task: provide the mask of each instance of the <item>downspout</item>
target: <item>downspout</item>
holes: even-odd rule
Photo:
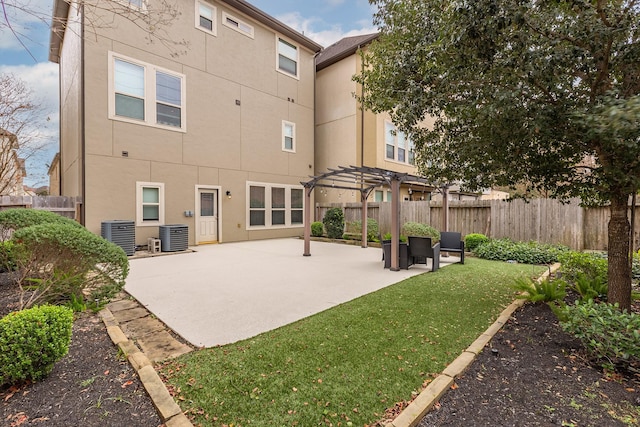
[[[320,51],[313,54],[313,102],[314,106],[313,111],[313,145],[314,149],[313,156],[313,162],[312,175],[315,175],[316,155],[316,148],[317,140],[316,136],[317,126],[316,110],[317,106],[316,104],[317,96],[317,83],[316,85],[317,74],[316,57],[322,52]],[[318,221],[318,209],[314,209],[314,221]],[[308,251],[308,249],[305,245],[305,255]],[[311,200],[309,195],[308,201]]]
[[[80,223],[86,227],[86,160],[85,156],[86,150],[86,144],[85,103],[85,21],[85,17],[84,4],[79,4],[81,11],[81,37],[80,70],[81,68],[80,77],[80,99],[81,105],[79,109],[81,116],[81,144],[79,156],[81,160],[81,181],[82,187],[81,191],[82,203],[82,207],[80,215]]]

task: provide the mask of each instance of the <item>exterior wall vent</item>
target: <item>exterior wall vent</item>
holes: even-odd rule
[[[135,226],[134,221],[126,220],[112,220],[110,221],[103,221],[101,224],[101,236],[107,240],[119,246],[123,249],[127,256],[133,256],[135,253]]]
[[[188,249],[188,226],[183,224],[175,224],[169,225],[159,226],[159,237],[161,241],[161,248],[162,252],[168,252],[183,251]]]

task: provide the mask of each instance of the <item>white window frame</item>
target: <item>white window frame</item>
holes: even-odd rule
[[[300,228],[304,227],[304,205],[305,201],[304,192],[304,187],[297,185],[282,184],[258,182],[246,181],[246,230],[267,229],[277,229]],[[265,225],[250,225],[250,216],[252,208],[250,206],[250,189],[252,186],[264,188],[265,194],[265,208],[253,208],[265,211]],[[272,225],[272,212],[283,210],[283,208],[272,208],[272,188],[283,188],[285,191],[285,225]],[[292,198],[291,196],[292,190],[298,190],[302,192],[302,207],[292,207]],[[302,219],[300,223],[292,223],[292,211],[300,211],[302,215]]]
[[[206,33],[216,36],[217,34],[217,8],[209,3],[201,0],[195,0],[195,27],[200,30]],[[210,30],[201,26],[200,23],[200,5],[211,10],[212,20],[212,29]]]
[[[165,221],[165,192],[164,183],[150,182],[136,182],[136,226],[155,226],[164,225]],[[158,213],[159,219],[156,221],[145,221],[143,217],[143,207],[145,204],[143,201],[143,188],[154,188],[158,189],[159,202],[158,205]]]
[[[109,119],[136,124],[144,125],[179,132],[186,132],[187,128],[186,123],[186,75],[169,70],[110,51],[108,55],[109,62],[108,67],[109,77],[108,81],[109,101]],[[140,120],[124,116],[116,115],[115,108],[115,60],[127,62],[142,67],[144,71],[144,119]],[[180,110],[181,114],[180,127],[157,123],[157,111],[156,106],[158,102],[156,94],[156,72],[162,73],[181,80],[181,101]]]
[[[238,18],[223,11],[222,14],[222,21],[223,25],[248,37],[254,40],[254,27],[246,22]]]
[[[415,151],[413,143],[407,134],[397,129],[397,128],[391,121],[385,120],[384,123],[384,156],[385,160],[399,163],[404,165],[415,166]],[[388,130],[391,130],[393,139],[394,157],[389,157],[387,151],[387,145],[392,146],[388,142]],[[405,160],[399,160],[399,149],[402,148],[405,150]],[[399,135],[404,136],[405,146],[403,147],[399,147]],[[410,161],[413,157],[413,162]]]
[[[284,120],[282,122],[282,151],[294,153],[296,152],[296,127],[295,123]],[[292,127],[292,147],[287,149],[286,145],[286,136],[287,138],[286,131],[287,127]]]
[[[116,1],[126,7],[141,13],[147,13],[147,0],[140,0],[140,6],[134,4],[129,0],[118,0]]]
[[[280,73],[299,80],[300,70],[300,46],[290,40],[283,37],[284,36],[276,35],[276,70]],[[288,71],[281,69],[279,64],[280,52],[279,50],[280,40],[296,49],[296,56],[295,60],[296,66],[296,72],[297,73],[293,74]],[[292,60],[295,59],[284,56]]]

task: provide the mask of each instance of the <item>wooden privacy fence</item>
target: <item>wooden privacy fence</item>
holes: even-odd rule
[[[509,238],[516,241],[528,241],[533,240],[543,243],[556,243],[563,244],[577,250],[589,249],[606,250],[608,245],[607,228],[610,215],[608,207],[585,208],[580,206],[578,199],[572,199],[568,204],[552,199],[533,199],[528,202],[518,199],[511,201],[495,200],[449,201],[449,231],[461,231],[463,236],[472,233],[481,233],[493,238]],[[442,231],[443,214],[441,201],[401,201],[400,206],[400,224],[410,221],[428,224]],[[345,214],[345,222],[361,220],[361,203],[317,203],[315,213],[316,220],[320,222],[330,207],[341,207]],[[378,223],[382,234],[391,231],[391,202],[370,202],[368,206],[368,217],[375,219]],[[639,248],[640,238],[640,210],[636,204],[636,222],[633,235],[635,248]]]
[[[79,220],[79,211],[81,204],[79,198],[60,196],[0,196],[0,210],[4,210],[12,208],[31,208],[41,210],[47,210],[72,219]]]

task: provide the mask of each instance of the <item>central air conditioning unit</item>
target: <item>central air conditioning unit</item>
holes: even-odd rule
[[[188,249],[188,226],[183,224],[175,224],[169,225],[159,226],[159,237],[161,241],[161,248],[162,252],[168,252],[183,251]]]
[[[123,249],[127,256],[133,256],[135,253],[135,226],[134,221],[128,220],[112,220],[110,221],[103,221],[101,224],[101,236],[107,240],[119,246]]]

